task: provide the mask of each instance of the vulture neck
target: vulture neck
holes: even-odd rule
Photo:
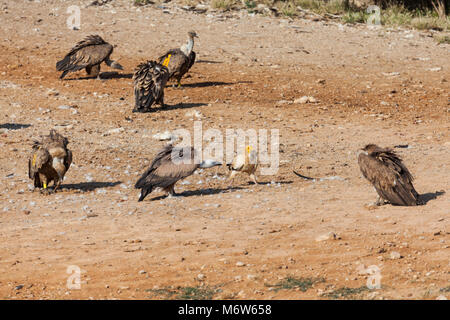
[[[189,56],[191,53],[193,49],[194,43],[194,39],[190,37],[187,43],[180,48],[183,53],[187,56]]]

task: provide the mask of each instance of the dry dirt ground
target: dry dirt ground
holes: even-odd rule
[[[0,297],[7,299],[152,299],[177,298],[189,288],[200,298],[227,299],[325,299],[342,298],[385,299],[424,299],[449,298],[450,224],[449,182],[450,176],[449,101],[449,45],[437,45],[428,33],[341,25],[332,21],[291,20],[234,13],[198,14],[169,7],[164,11],[154,6],[136,9],[126,1],[112,1],[112,5],[86,8],[86,1],[81,4],[81,29],[77,31],[66,28],[68,1],[2,1],[1,5],[0,56],[0,164]],[[162,192],[155,192],[138,204],[138,192],[132,186],[164,142],[152,139],[153,134],[183,128],[193,131],[192,111],[200,111],[203,129],[280,129],[280,168],[276,175],[259,177],[262,183],[255,186],[243,175],[235,179],[231,188],[225,180],[228,168],[210,169],[191,176],[175,187],[182,197],[167,200]],[[200,37],[194,46],[198,59],[181,89],[166,88],[167,108],[146,114],[132,114],[134,100],[131,75],[136,64],[184,43],[187,29],[195,29]],[[416,178],[415,187],[427,202],[425,206],[411,207],[384,206],[371,210],[365,205],[376,200],[375,191],[360,174],[356,158],[357,150],[369,142],[385,146],[406,145],[410,148],[396,149]],[[47,196],[31,191],[26,167],[32,141],[53,128],[67,136],[75,158],[60,192]],[[62,82],[54,64],[80,39],[96,32],[116,46],[112,57],[125,67],[118,74],[104,65],[104,80],[84,79],[85,72],[72,73]],[[272,287],[288,279],[321,279],[308,288]],[[68,266],[81,268],[81,289],[67,289]],[[381,289],[366,290],[369,265],[379,267]],[[303,104],[293,102],[304,95],[315,97],[319,102]],[[339,238],[316,242],[317,237],[332,232]],[[292,174],[294,169],[317,180],[305,181]]]

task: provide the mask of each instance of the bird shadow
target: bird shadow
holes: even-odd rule
[[[31,126],[31,124],[23,124],[7,123],[3,123],[5,124],[0,124],[0,128],[4,128],[10,130],[17,130],[27,128]]]
[[[247,81],[231,82],[211,81],[207,81],[203,82],[200,82],[187,84],[183,84],[182,86],[188,88],[201,88],[214,86],[218,86],[233,85],[243,83],[254,83],[251,81]]]
[[[117,185],[122,183],[121,181],[111,182],[97,182],[93,181],[95,182],[85,182],[74,184],[67,184],[61,185],[61,189],[78,190],[87,191],[91,191],[96,189],[103,188],[113,187]]]
[[[258,183],[259,185],[278,184],[282,185],[287,184],[291,184],[294,182],[289,180],[290,181],[273,181],[273,184],[272,181],[265,182],[263,181],[258,181]],[[254,184],[253,182],[249,182],[249,184]]]
[[[196,107],[206,106],[208,104],[202,103],[177,103],[179,104],[171,105],[167,105],[167,104],[163,107],[158,108],[160,109],[155,109],[155,111],[161,110],[162,111],[174,110],[179,109],[195,108]]]
[[[230,191],[241,190],[245,188],[237,187],[229,187],[225,188],[211,188],[203,189],[188,191],[184,191],[176,195],[181,198],[194,196],[211,195],[218,194],[222,193],[226,191]],[[164,199],[168,197],[167,195],[163,195],[165,196],[160,196],[150,199],[150,201],[155,201]]]
[[[199,60],[195,62],[197,63],[201,63],[214,64],[221,64],[224,62],[220,61],[204,60]]]
[[[100,80],[123,79],[132,79],[133,75],[132,73],[120,73],[116,72],[112,71],[114,72],[104,72],[100,73]],[[96,80],[98,76],[82,76],[84,77],[67,78],[62,79],[65,81],[88,80]]]
[[[112,71],[114,72],[104,72],[100,74],[100,78],[103,80],[112,79],[132,79],[133,75],[132,73],[120,73],[116,72]]]
[[[419,201],[424,205],[426,205],[429,201],[437,199],[440,196],[446,193],[444,192],[446,191],[437,191],[435,192],[434,192],[422,194],[419,197]]]

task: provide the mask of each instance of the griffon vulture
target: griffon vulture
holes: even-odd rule
[[[161,65],[170,54],[171,57],[169,65],[168,63],[169,75],[169,80],[173,78],[177,80],[178,87],[182,86],[181,85],[181,79],[189,70],[195,62],[196,55],[193,50],[194,42],[194,38],[198,37],[195,31],[188,31],[188,42],[179,48],[177,49],[172,49],[158,59],[158,60]]]
[[[60,77],[62,80],[68,72],[73,72],[85,69],[89,76],[100,78],[100,65],[103,61],[109,66],[113,68],[123,70],[123,67],[118,63],[110,59],[110,57],[113,51],[113,46],[105,41],[98,35],[90,35],[83,40],[77,43],[65,57],[56,63],[56,69],[63,72]]]
[[[68,139],[59,134],[55,130],[51,130],[49,135],[43,138],[42,141],[35,141],[32,147],[33,149],[28,165],[29,167],[29,178],[34,180],[34,187],[43,188],[43,191],[47,193],[49,192],[47,188],[49,183],[53,180],[54,186],[54,193],[60,185],[64,177],[72,162],[72,152],[67,147],[68,143]]]
[[[258,165],[257,153],[251,146],[247,146],[244,154],[239,154],[233,159],[232,163],[227,165],[230,171],[230,175],[228,179],[229,179],[231,183],[235,175],[239,172],[244,172],[248,174],[255,184],[258,184],[255,173],[257,169]]]
[[[209,168],[221,165],[221,163],[213,160],[205,160],[200,163],[195,163],[194,158],[195,158],[196,150],[192,147],[174,147],[170,144],[159,151],[159,152],[153,160],[150,166],[143,174],[135,184],[135,188],[142,190],[138,201],[142,201],[150,193],[156,188],[161,188],[169,194],[169,198],[175,195],[174,186],[176,182],[189,176],[198,168]]]
[[[133,76],[135,96],[135,106],[132,112],[148,112],[154,103],[164,106],[164,89],[169,77],[169,72],[167,66],[170,61],[171,55],[168,55],[162,65],[154,61],[149,61],[139,64]]]
[[[370,144],[365,146],[359,154],[358,161],[362,174],[374,187],[379,196],[376,205],[383,205],[386,201],[394,205],[411,206],[419,205],[419,195],[416,191],[412,183],[413,179],[412,175],[393,150],[381,148],[374,144]]]

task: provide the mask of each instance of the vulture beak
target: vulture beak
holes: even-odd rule
[[[368,153],[368,152],[363,149],[359,149],[357,153],[357,157],[358,156],[361,154],[365,154],[367,157]]]
[[[202,168],[210,168],[215,166],[219,166],[223,164],[220,162],[209,159],[208,159],[206,160],[205,160],[201,163],[199,167]]]

